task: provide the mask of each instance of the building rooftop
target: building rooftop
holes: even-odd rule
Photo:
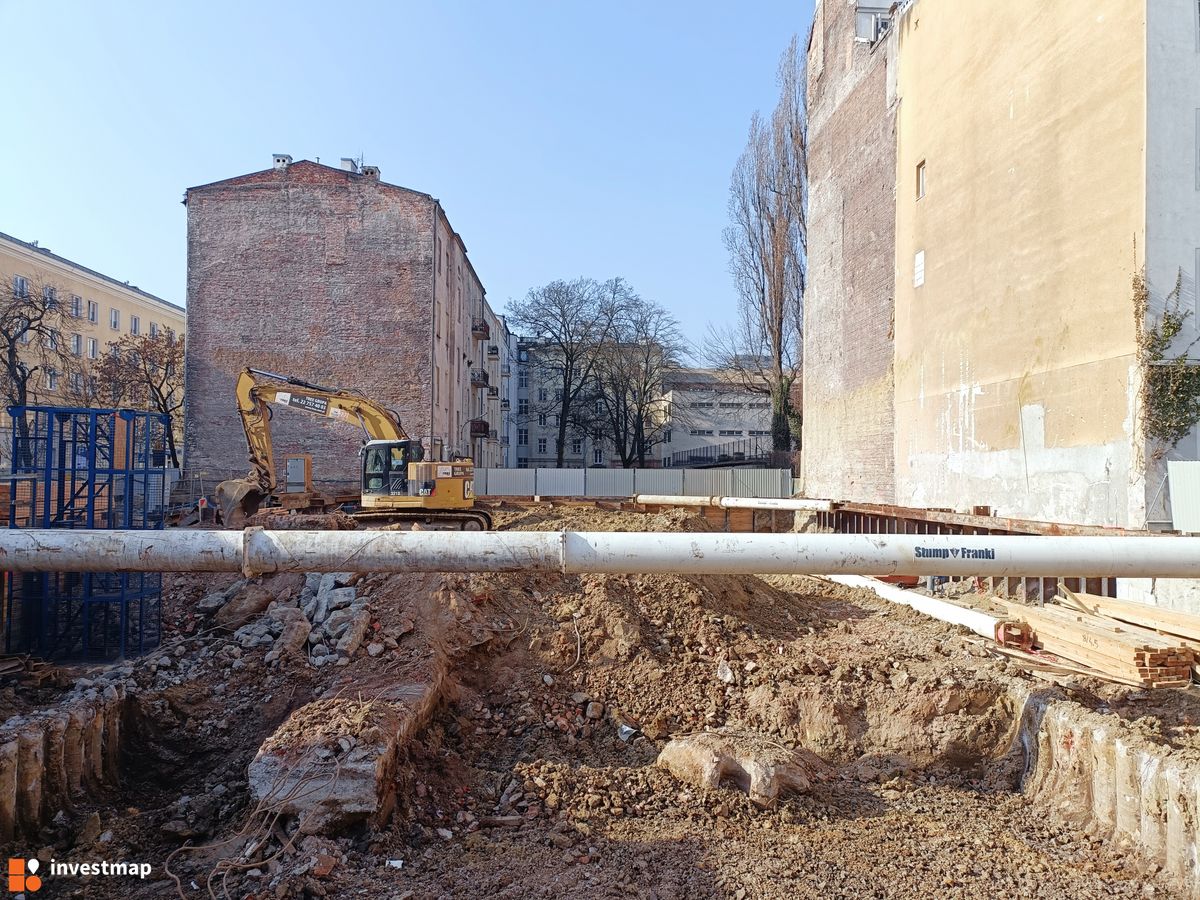
[[[53,253],[49,249],[41,247],[35,242],[27,242],[0,231],[0,241],[6,241],[18,245],[28,251],[39,254],[75,270],[109,283],[117,287],[167,307],[181,314],[185,313],[184,307],[152,294],[126,282],[121,281],[66,258]]]

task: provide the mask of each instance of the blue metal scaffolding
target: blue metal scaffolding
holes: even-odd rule
[[[13,434],[12,471],[8,495],[9,528],[163,529],[167,504],[166,436],[170,421],[166,415],[139,411],[52,407],[9,407]],[[161,641],[161,573],[54,573],[7,573],[2,625],[6,652],[61,659],[111,659],[146,652]]]

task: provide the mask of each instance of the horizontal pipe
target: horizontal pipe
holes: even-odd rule
[[[647,505],[657,505],[711,507],[729,509],[767,509],[797,511],[830,511],[831,501],[802,498],[756,498],[712,496],[706,497],[638,494],[632,499],[635,503]]]
[[[904,535],[538,532],[266,531],[212,531],[179,529],[159,532],[133,531],[0,530],[0,569],[15,571],[242,571],[246,573],[354,571],[361,572],[507,572],[528,570],[579,573],[954,575],[1049,577],[1200,577],[1200,537],[1099,537]]]
[[[159,531],[139,530],[10,529],[0,531],[0,571],[51,571],[74,572],[131,571],[155,572],[178,571],[213,572],[241,570],[243,562],[243,535],[238,531],[172,529]]]

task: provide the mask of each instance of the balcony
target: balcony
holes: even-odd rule
[[[470,385],[474,388],[485,388],[489,386],[489,377],[487,371],[480,369],[472,369],[470,372]]]
[[[488,347],[487,356],[493,359],[498,359],[500,355],[500,351],[498,345],[491,345]]]
[[[511,403],[509,399],[501,399],[501,411],[509,411],[511,407]]]
[[[505,364],[501,366],[501,377],[511,377],[511,368],[509,364]]]
[[[490,432],[489,423],[483,419],[474,419],[469,422],[470,432],[470,438],[487,438]]]
[[[480,318],[476,318],[472,320],[471,331],[473,339],[482,341],[490,339],[490,327],[485,319]]]
[[[488,433],[488,440],[493,442],[498,440],[498,433],[496,429],[491,429]]]
[[[495,386],[488,386],[488,398],[499,398],[499,388]]]

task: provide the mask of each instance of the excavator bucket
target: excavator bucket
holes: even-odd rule
[[[235,529],[244,527],[248,518],[256,513],[265,497],[257,480],[245,478],[228,480],[220,483],[216,490],[216,499],[225,527]]]

